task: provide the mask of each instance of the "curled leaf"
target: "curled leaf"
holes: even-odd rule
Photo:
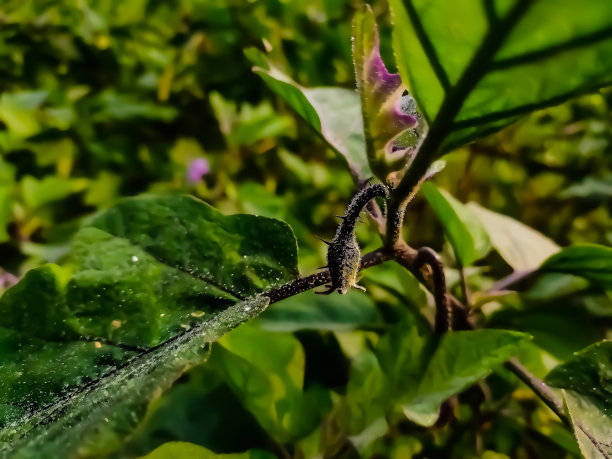
[[[424,133],[425,127],[424,121],[417,111],[415,101],[408,93],[399,75],[388,71],[380,55],[378,32],[373,12],[367,4],[355,17],[353,25],[354,30],[353,53],[357,85],[360,95],[368,158],[372,169],[379,178],[386,180],[391,172],[400,170],[409,162],[417,148]]]

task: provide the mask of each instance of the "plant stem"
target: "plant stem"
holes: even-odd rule
[[[539,397],[561,420],[565,424],[571,428],[571,423],[565,413],[563,403],[547,384],[532,374],[515,358],[511,358],[505,365],[509,369]]]
[[[451,312],[446,293],[446,284],[444,272],[442,264],[438,255],[434,250],[428,247],[422,247],[417,252],[417,258],[415,264],[415,268],[420,270],[421,267],[426,264],[431,268],[432,272],[434,296],[436,308],[434,331],[438,334],[443,334],[451,330]]]
[[[328,283],[332,280],[328,269],[309,276],[299,278],[280,287],[264,293],[270,300],[270,304],[277,302],[281,300]],[[359,270],[365,269],[369,267],[377,265],[381,263],[392,259],[393,255],[384,248],[380,248],[365,255],[361,258],[360,266]]]

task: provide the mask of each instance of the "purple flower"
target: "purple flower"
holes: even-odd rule
[[[11,287],[19,282],[19,278],[8,272],[2,272],[0,275],[0,288],[4,288],[3,289]]]
[[[200,182],[204,176],[210,172],[210,166],[208,160],[204,158],[197,158],[192,160],[188,168],[188,181],[194,184]]]

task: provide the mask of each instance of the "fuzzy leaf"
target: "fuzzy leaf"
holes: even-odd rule
[[[150,399],[171,384],[188,367],[207,359],[209,344],[238,324],[257,315],[266,307],[268,300],[257,293],[290,280],[297,275],[296,239],[287,225],[277,220],[247,215],[225,216],[203,202],[184,196],[167,196],[126,199],[81,230],[74,243],[74,270],[70,272],[54,265],[48,265],[31,271],[0,299],[0,347],[3,357],[0,366],[0,439],[4,454],[30,458],[34,450],[39,457],[67,457],[75,452],[100,453],[99,447],[112,448],[132,429],[143,414]]]
[[[369,5],[365,5],[355,16],[353,23],[353,56],[357,85],[360,95],[366,142],[366,148],[370,165],[379,178],[385,180],[388,174],[406,166],[419,143],[425,130],[424,120],[419,116],[413,98],[408,94],[399,74],[390,74],[380,56],[378,31],[373,11]]]

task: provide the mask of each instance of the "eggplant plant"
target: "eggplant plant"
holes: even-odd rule
[[[375,441],[403,428],[432,432],[459,430],[461,394],[480,392],[493,399],[484,378],[497,377],[507,385],[521,383],[543,401],[576,440],[557,432],[552,440],[568,454],[591,458],[612,457],[612,343],[606,339],[589,345],[549,370],[531,358],[541,344],[534,332],[502,314],[492,321],[485,311],[533,284],[561,290],[576,285],[612,292],[612,249],[595,243],[560,247],[549,238],[519,222],[474,203],[465,204],[434,184],[444,167],[446,154],[502,129],[530,113],[600,89],[612,83],[612,5],[609,1],[495,0],[389,0],[393,21],[392,44],[399,74],[390,72],[382,59],[375,14],[367,4],[354,16],[352,45],[356,90],[337,87],[303,87],[281,71],[271,56],[254,47],[244,50],[255,72],[344,160],[354,181],[355,194],[326,249],[327,265],[305,276],[299,273],[297,243],[290,225],[277,219],[244,214],[226,215],[204,202],[186,195],[141,195],[124,199],[85,222],[72,242],[70,265],[48,264],[32,269],[0,298],[0,453],[4,457],[122,457],[122,449],[153,417],[157,399],[190,369],[213,368],[266,440],[243,457],[372,457]],[[372,336],[353,358],[342,389],[335,392],[316,385],[304,386],[304,355],[296,338],[274,333],[278,331],[367,329]],[[433,248],[416,246],[404,232],[406,211],[419,193],[434,212],[451,249],[443,258]],[[365,293],[355,294],[361,276],[393,270],[390,288],[407,304],[403,311],[379,311],[364,300],[385,283],[375,274]],[[493,253],[512,269],[488,286],[471,285],[469,276]],[[215,457],[204,448],[185,443],[166,443],[147,457]],[[360,218],[381,242],[376,250],[362,252],[354,230]],[[460,277],[453,296],[447,285],[449,275]],[[286,317],[300,317],[305,324],[292,329]],[[334,375],[331,359],[321,371]],[[550,340],[564,340],[563,327]],[[522,397],[519,389],[509,391],[508,397]],[[342,294],[351,300],[336,306]]]

